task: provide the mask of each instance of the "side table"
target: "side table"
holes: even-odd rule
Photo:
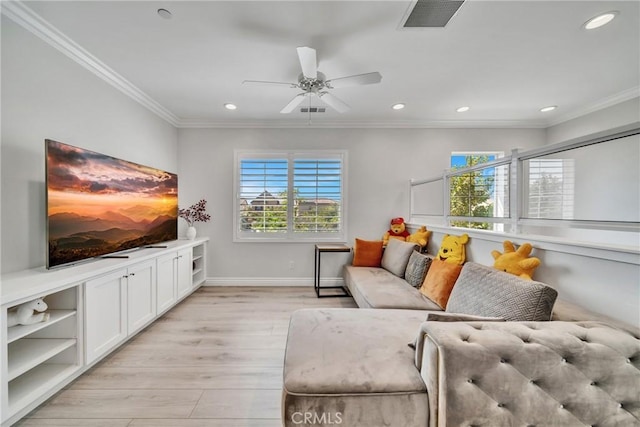
[[[341,244],[315,244],[315,258],[314,281],[314,288],[318,298],[327,297],[346,297],[350,296],[344,286],[320,286],[320,280],[321,254],[325,252],[342,253],[351,251],[351,247]],[[343,294],[327,295],[320,295],[320,289],[342,289]]]

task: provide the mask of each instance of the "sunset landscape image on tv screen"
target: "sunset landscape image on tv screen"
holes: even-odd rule
[[[54,141],[46,140],[47,198],[48,268],[106,254],[177,239],[178,200],[177,195],[177,175],[172,173],[122,160]]]

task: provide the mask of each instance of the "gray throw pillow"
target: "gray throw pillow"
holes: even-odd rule
[[[546,321],[550,320],[557,293],[554,289],[542,283],[523,279],[511,274],[486,266],[468,261],[463,267],[449,298],[446,308],[447,313],[461,313],[481,316],[500,317],[508,321]]]
[[[429,255],[418,253],[420,252],[414,250],[410,256],[404,275],[405,280],[411,285],[416,288],[420,288],[421,287],[431,263],[432,259]]]
[[[388,242],[381,261],[381,266],[391,273],[401,278],[403,278],[411,253],[419,246],[414,243],[406,242],[396,239],[390,239]]]

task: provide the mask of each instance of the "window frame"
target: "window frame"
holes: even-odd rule
[[[452,151],[449,158],[451,163],[454,157],[487,156],[494,158],[470,167],[455,168],[452,166],[444,172],[443,177],[444,186],[446,190],[444,195],[446,205],[444,214],[447,225],[456,228],[464,228],[481,229],[483,225],[494,231],[503,231],[504,227],[504,223],[509,222],[511,217],[509,180],[511,157],[506,155],[503,151],[492,150],[490,151]],[[452,189],[451,184],[452,179],[460,177],[490,168],[494,168],[494,192],[491,198],[494,208],[494,215],[488,216],[459,216],[451,214],[452,204],[451,193]],[[498,167],[507,166],[506,177],[505,181],[504,174],[498,174]],[[498,183],[502,182],[507,185],[506,191],[498,190]],[[453,224],[457,222],[468,222],[467,226]],[[495,209],[503,211],[502,215],[495,215]],[[481,227],[474,227],[470,224],[477,224]]]
[[[240,243],[256,242],[283,243],[332,242],[339,243],[346,243],[347,231],[347,175],[348,155],[347,150],[242,150],[234,150],[233,207],[233,242]],[[280,233],[252,233],[241,230],[241,165],[241,161],[251,159],[259,160],[266,159],[274,159],[287,160],[287,230]],[[338,232],[295,232],[294,209],[294,165],[296,160],[339,160],[341,165],[340,176],[340,226]]]
[[[510,154],[498,160],[466,168],[466,172],[493,165],[510,164],[509,181],[509,218],[497,220],[493,218],[484,219],[488,222],[492,222],[499,226],[504,226],[505,230],[494,227],[494,232],[516,235],[524,235],[530,232],[554,238],[566,235],[564,231],[560,233],[553,230],[597,230],[596,237],[588,240],[580,236],[580,245],[584,240],[588,244],[605,242],[609,245],[609,238],[618,238],[620,232],[638,233],[640,229],[640,221],[632,219],[599,218],[587,219],[564,219],[530,218],[526,217],[526,206],[524,197],[528,195],[525,185],[527,168],[526,161],[593,145],[607,143],[633,136],[640,136],[640,128],[636,122],[605,131],[554,144],[543,146],[525,151],[512,149]],[[449,198],[448,177],[452,174],[449,168],[440,175],[419,179],[413,178],[409,180],[410,192],[410,224],[431,225],[451,227],[450,220],[468,220],[470,217],[453,217],[446,215],[449,210]],[[444,206],[442,215],[415,211],[417,192],[416,187],[442,181],[442,195]],[[459,228],[471,230],[465,227]]]

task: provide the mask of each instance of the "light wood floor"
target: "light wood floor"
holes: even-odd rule
[[[316,298],[312,287],[205,287],[197,291],[59,393],[20,421],[16,426],[101,427],[281,427],[280,408],[284,351],[290,313],[297,309],[311,307],[356,307],[351,298]]]

